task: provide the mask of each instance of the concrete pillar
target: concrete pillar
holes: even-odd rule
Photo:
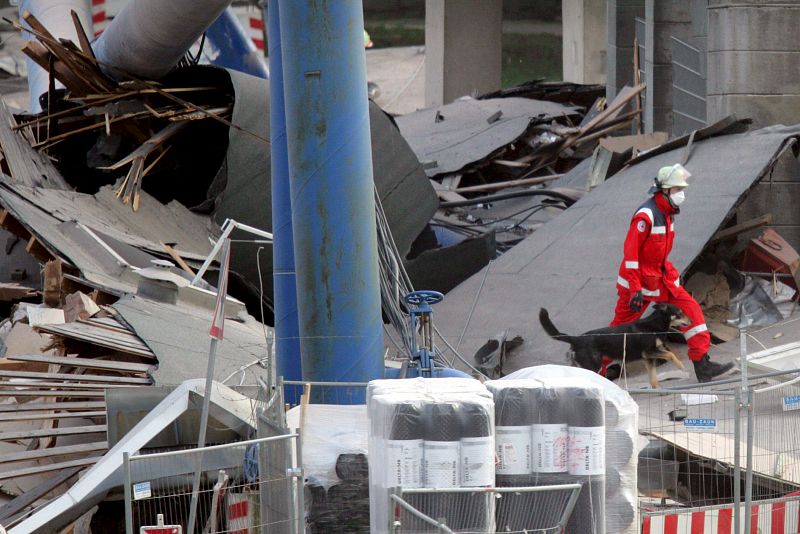
[[[587,84],[603,84],[606,80],[606,49],[607,39],[606,16],[606,0],[567,0],[562,2],[563,47],[562,60],[564,81]]]
[[[502,0],[426,0],[425,40],[426,44],[425,73],[425,94],[426,106],[434,106],[448,103],[462,96],[475,93],[479,94],[496,90],[501,87]]]
[[[708,96],[707,119],[712,122],[732,113],[740,117],[752,117],[756,128],[778,123],[793,124],[800,122],[800,79],[797,74],[800,63],[800,40],[797,33],[800,26],[800,0],[730,2],[718,0],[709,0],[708,11]]]
[[[684,0],[646,0],[645,7],[646,26],[645,61],[645,78],[646,88],[644,118],[644,127],[646,132],[660,131],[671,132],[673,128],[672,107],[673,102],[672,91],[672,54],[671,37],[674,36],[685,41],[689,39],[691,32],[691,2]]]
[[[621,88],[633,82],[633,65],[635,30],[635,19],[645,17],[645,0],[607,0],[607,28],[606,95],[609,102],[613,99]],[[640,57],[640,62],[644,62],[644,57]]]

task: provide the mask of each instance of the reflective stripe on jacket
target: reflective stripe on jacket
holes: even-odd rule
[[[649,300],[658,301],[666,300],[670,289],[679,286],[679,274],[668,259],[674,240],[675,233],[672,217],[675,212],[660,192],[643,203],[633,216],[624,244],[624,256],[620,266],[617,284],[633,293],[641,290],[644,297]]]

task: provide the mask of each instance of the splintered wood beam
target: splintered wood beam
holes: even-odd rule
[[[39,459],[65,455],[87,453],[85,452],[103,451],[108,449],[108,442],[94,442],[89,443],[42,449],[0,455],[0,464]]]
[[[32,505],[37,501],[68,480],[79,473],[84,467],[79,467],[64,468],[60,473],[53,476],[45,477],[42,483],[16,497],[0,508],[0,522],[8,525],[7,519],[17,514]]]
[[[54,260],[55,256],[49,252],[49,251],[35,236],[31,236],[26,246],[26,251],[40,261],[44,263]]]
[[[132,384],[116,384],[88,383],[56,381],[44,381],[21,379],[15,379],[12,381],[0,381],[0,386],[7,388],[12,387],[39,388],[63,388],[66,390],[102,390],[110,388],[113,389],[135,387],[139,387],[152,384],[142,384],[138,385]]]
[[[63,398],[71,397],[86,398],[97,397],[102,398],[106,395],[104,391],[85,391],[65,390],[61,389],[57,390],[53,389],[45,390],[25,390],[3,389],[0,392],[0,397],[65,397]],[[0,386],[8,387],[8,384],[0,384]]]
[[[0,226],[21,239],[29,240],[31,236],[30,232],[6,209],[2,209],[0,212]]]
[[[29,402],[14,404],[0,404],[0,413],[7,413],[47,411],[82,410],[90,410],[105,409],[106,405],[104,401],[88,401],[84,402],[49,402],[41,403]]]
[[[80,46],[81,51],[85,54],[94,58],[96,57],[91,46],[90,41],[85,31],[78,15],[75,10],[71,10],[70,14],[75,27]]]
[[[36,355],[10,355],[5,357],[10,360],[54,364],[66,366],[121,371],[127,372],[144,373],[152,371],[156,368],[154,365],[139,363],[97,359],[62,356]]]
[[[4,472],[0,473],[0,480],[6,480],[31,476],[55,471],[59,471],[63,469],[92,465],[98,462],[103,457],[93,457],[65,462],[50,464]]]
[[[61,380],[69,382],[71,386],[73,382],[88,382],[118,384],[145,385],[151,385],[152,381],[148,378],[142,378],[86,374],[56,373],[29,371],[10,371],[0,370],[0,379],[5,378],[24,378],[54,380]]]
[[[106,417],[106,411],[76,412],[67,412],[44,413],[26,412],[8,415],[4,414],[0,414],[0,422],[14,422],[23,421],[46,420],[54,420],[78,418],[93,418]],[[0,455],[0,464],[5,460],[4,455]]]
[[[19,431],[0,432],[0,441],[12,441],[32,438],[88,434],[103,433],[107,432],[107,425],[90,425],[88,426],[58,428],[34,429]]]

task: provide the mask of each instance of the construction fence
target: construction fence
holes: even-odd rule
[[[655,534],[663,532],[701,532],[798,532],[789,524],[798,525],[797,495],[800,490],[800,385],[797,378],[800,369],[749,376],[746,371],[741,378],[681,389],[629,390],[639,406],[640,447],[638,482],[640,514],[643,532]]]
[[[157,526],[166,529],[157,531],[181,534],[189,531],[191,500],[198,500],[194,532],[206,534],[261,532],[280,534],[298,534],[304,532],[303,489],[299,436],[293,432],[282,435],[196,449],[124,456],[126,533],[139,533],[142,527]],[[193,474],[201,466],[203,471],[199,491],[193,493]]]

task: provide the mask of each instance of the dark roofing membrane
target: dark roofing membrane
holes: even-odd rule
[[[647,197],[647,192],[659,167],[683,161],[686,148],[681,147],[651,157],[620,171],[511,250],[449,293],[435,308],[435,323],[448,339],[457,340],[467,326],[459,350],[467,359],[488,339],[506,328],[511,335],[523,335],[525,342],[507,363],[506,371],[544,363],[566,363],[567,344],[549,339],[538,322],[538,308],[547,307],[556,326],[564,333],[578,333],[607,325],[612,319],[617,296],[615,286],[624,240],[632,214]],[[746,194],[771,167],[786,145],[800,135],[800,125],[790,127],[775,126],[743,134],[720,136],[694,143],[686,166],[692,174],[680,215],[675,218],[676,239],[670,260],[684,273]],[[588,173],[587,166],[576,171]]]

